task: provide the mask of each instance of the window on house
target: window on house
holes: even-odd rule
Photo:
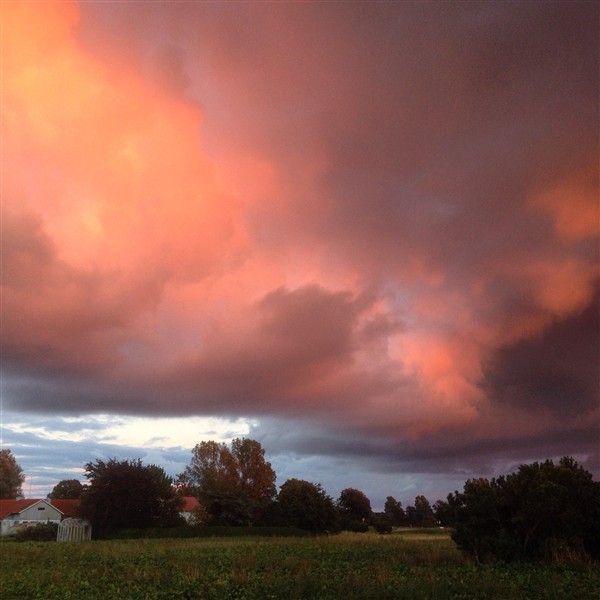
[[[38,507],[37,510],[40,511],[45,511],[45,507]]]

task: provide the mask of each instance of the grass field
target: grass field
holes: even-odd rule
[[[81,543],[19,543],[10,541],[0,543],[0,596],[3,600],[68,599],[133,599],[286,599],[374,599],[566,599],[599,600],[600,569],[596,567],[568,567],[526,564],[510,565],[477,565],[462,558],[446,532],[429,535],[408,532],[383,536],[372,534],[344,534],[336,536],[311,538],[249,538],[155,539],[100,541]]]

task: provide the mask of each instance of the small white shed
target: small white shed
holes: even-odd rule
[[[71,541],[78,542],[91,540],[92,529],[91,525],[87,520],[76,518],[66,518],[58,525],[57,541],[61,542],[66,541]]]

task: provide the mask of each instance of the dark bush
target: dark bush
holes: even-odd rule
[[[307,537],[315,534],[306,530],[294,527],[217,526],[183,526],[179,527],[167,528],[123,529],[114,531],[107,535],[107,539],[130,539],[151,538],[155,539],[180,538],[234,537]]]
[[[585,559],[600,559],[600,482],[593,481],[592,476],[569,457],[565,457],[555,466],[551,460],[520,466],[517,473],[491,480],[481,479],[466,481],[463,492],[448,496],[456,511],[456,522],[452,537],[461,550],[479,560],[498,560],[509,561],[538,559],[571,562],[575,556]]]
[[[387,513],[374,513],[371,518],[371,523],[375,530],[379,533],[391,533],[393,527],[392,520]]]
[[[315,484],[304,480],[288,479],[281,487],[277,497],[278,511],[282,522],[289,526],[316,532],[335,532],[339,530],[338,521],[338,515],[332,499],[326,493],[320,484]]]
[[[351,521],[342,528],[346,531],[361,533],[365,533],[368,532],[369,528],[368,524],[364,522],[360,521]]]
[[[58,529],[58,524],[54,523],[45,523],[43,524],[38,524],[34,526],[24,527],[18,530],[15,537],[15,540],[20,542],[29,541],[56,541]]]

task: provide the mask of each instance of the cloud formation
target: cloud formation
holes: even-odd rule
[[[597,470],[598,397],[598,7],[589,3],[350,4],[170,3],[71,3],[3,5],[2,360],[4,403],[13,411],[59,415],[101,413],[174,416],[209,415],[260,419],[254,431],[276,452],[360,459],[421,472],[488,470],[496,463],[574,454]]]

